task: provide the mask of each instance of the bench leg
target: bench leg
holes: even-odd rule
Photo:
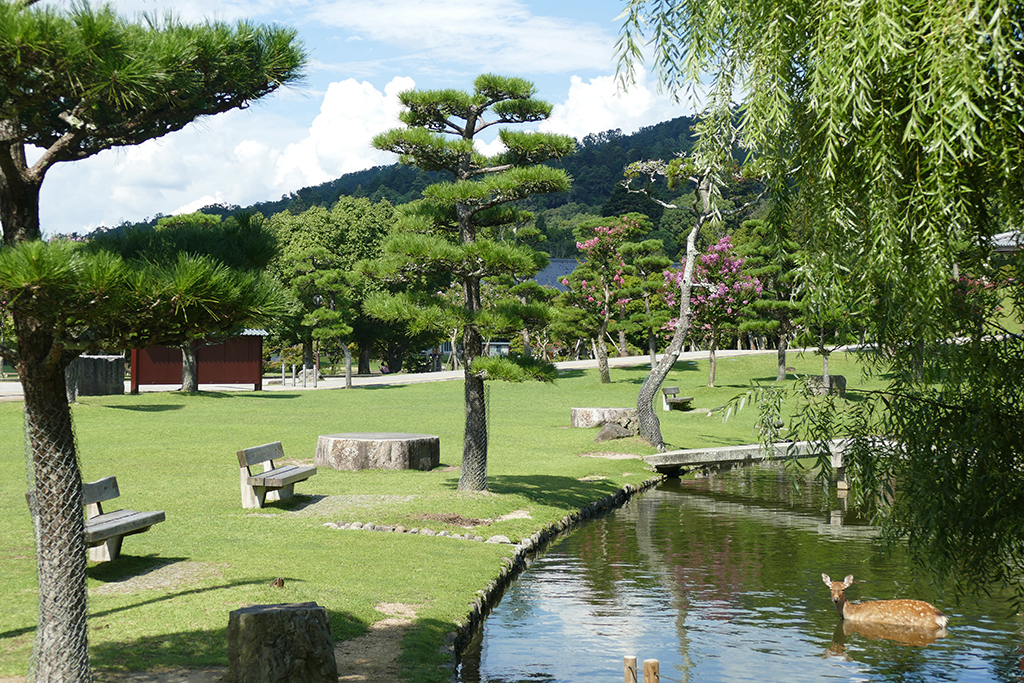
[[[115,560],[119,557],[123,540],[123,536],[116,536],[108,539],[100,545],[88,548],[88,552],[89,560],[95,562],[102,562]]]
[[[266,501],[278,501],[292,498],[294,494],[294,484],[287,485],[287,486],[267,491],[266,496]]]
[[[667,412],[671,410],[671,407],[666,397],[664,395],[662,396],[663,400],[663,411]]]

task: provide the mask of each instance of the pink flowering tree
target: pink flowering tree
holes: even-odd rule
[[[624,282],[624,277],[627,267],[620,248],[640,227],[639,221],[631,217],[605,219],[599,223],[583,226],[577,230],[577,247],[584,258],[570,276],[562,280],[567,289],[566,300],[572,307],[582,309],[593,322],[592,329],[596,344],[596,352],[601,383],[611,382],[608,365],[607,334],[614,315],[629,301]]]
[[[691,324],[693,332],[709,345],[710,353],[709,387],[714,387],[716,371],[716,351],[725,335],[736,329],[748,306],[761,295],[762,285],[758,280],[743,271],[744,259],[734,254],[729,235],[725,236],[698,257],[694,267],[694,277],[690,300],[692,313]],[[683,271],[665,271],[667,291],[670,301],[679,290]],[[676,320],[669,322],[668,328],[674,331]]]

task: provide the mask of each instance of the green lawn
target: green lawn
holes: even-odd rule
[[[336,641],[354,637],[385,616],[374,608],[383,601],[415,605],[417,621],[404,646],[403,660],[411,681],[447,681],[449,673],[439,668],[448,658],[438,652],[446,634],[466,618],[476,594],[498,575],[512,547],[444,538],[330,529],[325,522],[356,521],[466,531],[416,517],[440,512],[491,520],[523,510],[529,514],[477,527],[479,536],[503,534],[517,541],[627,484],[639,484],[655,475],[641,461],[578,456],[600,451],[645,455],[655,452],[635,438],[595,445],[595,431],[568,428],[571,407],[632,406],[647,369],[612,369],[613,384],[600,385],[595,371],[564,371],[556,384],[489,384],[489,493],[465,494],[456,492],[464,415],[461,381],[388,387],[298,392],[165,393],[84,398],[73,408],[84,479],[116,475],[122,494],[115,507],[165,510],[167,520],[146,533],[126,538],[121,560],[89,567],[92,663],[100,672],[227,664],[226,630],[229,611],[250,604],[314,601],[328,608]],[[396,430],[440,435],[442,466],[430,472],[341,472],[325,469],[296,487],[297,498],[259,510],[241,509],[235,450],[280,439],[288,457],[311,462],[318,434]],[[31,651],[37,604],[33,534],[25,500],[26,482],[21,403],[0,403],[0,461],[7,476],[0,480],[0,563],[5,610],[0,611],[0,676],[24,675]],[[775,355],[718,360],[718,388],[707,389],[707,361],[678,363],[666,382],[695,397],[692,412],[658,412],[666,441],[674,448],[753,443],[756,411],[748,409],[727,422],[709,412],[748,387],[752,378],[768,384],[775,377]],[[831,372],[847,375],[850,401],[863,389],[881,387],[877,381],[867,386],[853,357],[835,354]],[[791,354],[789,364],[804,374],[820,374],[820,357]],[[276,576],[286,580],[283,590],[269,585]]]

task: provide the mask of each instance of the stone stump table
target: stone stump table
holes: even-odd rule
[[[636,408],[596,407],[572,407],[570,415],[570,423],[571,427],[589,428],[610,423],[617,423],[625,419],[635,418]]]
[[[319,467],[326,467],[346,471],[369,469],[402,470],[407,469],[430,470],[439,465],[439,437],[434,435],[401,433],[343,433],[319,436],[313,463]]]
[[[228,655],[231,680],[247,683],[337,683],[338,673],[327,610],[323,607],[311,602],[306,603],[267,605],[255,605],[230,612],[228,628]]]

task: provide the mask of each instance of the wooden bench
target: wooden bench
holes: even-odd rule
[[[274,442],[237,451],[240,468],[240,481],[242,504],[243,508],[261,508],[268,501],[281,500],[293,497],[295,483],[309,479],[317,472],[317,467],[290,465],[275,467],[274,459],[284,458],[282,442]],[[262,473],[254,474],[250,468],[261,463],[265,466]]]
[[[675,408],[682,410],[689,410],[694,397],[678,397],[679,387],[663,387],[661,391],[663,395],[663,411],[669,411]]]
[[[118,558],[124,536],[145,532],[153,525],[165,520],[165,511],[150,511],[120,510],[103,513],[102,502],[114,499],[120,496],[116,477],[110,476],[91,483],[83,483],[83,499],[86,517],[85,526],[86,541],[89,548],[89,560],[97,562],[110,561]]]

